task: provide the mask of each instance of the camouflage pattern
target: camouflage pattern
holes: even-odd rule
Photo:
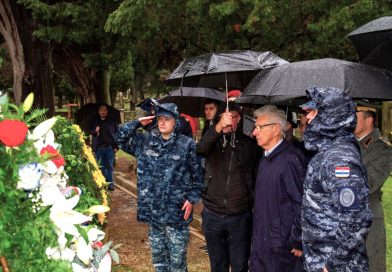
[[[184,213],[181,209],[185,201],[188,200],[192,203],[199,201],[203,185],[203,173],[200,163],[200,159],[196,154],[196,146],[194,141],[190,138],[178,133],[178,122],[175,130],[168,140],[164,140],[161,136],[159,132],[143,132],[138,130],[141,126],[140,122],[136,120],[124,124],[117,132],[117,142],[120,148],[138,159],[137,174],[138,205],[137,212],[137,217],[139,221],[161,226],[166,225],[178,226],[187,225],[192,221],[192,215],[186,221],[183,219]]]
[[[148,235],[152,250],[152,260],[154,267],[157,272],[187,272],[186,259],[187,246],[189,239],[189,226],[176,227],[176,228],[169,226],[159,226],[149,225]]]
[[[330,271],[368,271],[368,260],[366,252],[365,241],[371,222],[371,215],[368,197],[369,191],[366,172],[360,158],[360,153],[353,133],[356,123],[355,107],[352,101],[343,91],[333,88],[324,89],[315,87],[307,91],[311,100],[317,105],[318,113],[305,130],[304,139],[306,149],[318,151],[310,162],[305,180],[302,216],[303,246],[305,257],[305,267],[307,271],[321,271],[325,267]]]
[[[381,189],[384,183],[391,173],[392,167],[392,148],[391,144],[382,138],[379,129],[376,128],[368,135],[362,138],[359,142],[363,162],[367,169],[370,188],[369,196],[370,206],[373,216],[373,221],[366,243],[369,259],[369,271],[374,272],[386,272],[386,232],[384,222],[384,217],[383,208],[381,203],[382,195]]]

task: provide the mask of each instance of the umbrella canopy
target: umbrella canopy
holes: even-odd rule
[[[174,103],[177,105],[179,112],[187,114],[194,117],[204,117],[204,103],[207,99],[211,99],[216,101],[219,103],[224,102],[226,98],[225,94],[217,90],[208,88],[200,88],[182,87],[171,92],[157,101],[160,103]]]
[[[286,105],[302,103],[306,96],[305,90],[313,86],[324,87],[333,87],[341,89],[347,92],[352,98],[356,98],[376,100],[392,100],[392,72],[363,64],[350,62],[337,59],[331,59],[327,58],[307,61],[295,62],[279,66],[267,72],[261,72],[250,82],[241,97],[236,100],[239,104],[281,104]]]
[[[259,70],[272,68],[288,62],[269,51],[263,52],[248,51],[232,51],[206,54],[190,58],[183,61],[166,80],[167,85],[194,87],[225,88],[238,88],[243,89]]]
[[[392,16],[387,16],[371,21],[348,34],[347,36],[351,41],[357,50],[360,60],[363,63],[376,66],[382,68],[392,70]]]
[[[102,103],[88,103],[80,108],[75,114],[75,122],[80,126],[82,130],[86,135],[90,134],[91,125],[93,118],[99,117],[98,116],[98,109],[101,104]],[[111,106],[107,105],[108,111],[108,116],[113,119],[113,120],[119,124],[121,123],[120,111],[115,108]]]

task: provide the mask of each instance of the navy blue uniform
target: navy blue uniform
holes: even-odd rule
[[[366,252],[365,240],[371,224],[371,214],[369,206],[368,194],[369,190],[366,171],[362,163],[358,145],[353,134],[356,123],[355,109],[352,100],[343,91],[333,88],[324,89],[315,87],[308,91],[310,97],[314,106],[318,109],[318,113],[307,127],[304,134],[305,148],[317,151],[316,155],[310,160],[304,185],[303,210],[302,214],[303,246],[307,271],[321,271],[325,267],[330,271],[368,271],[368,260]]]

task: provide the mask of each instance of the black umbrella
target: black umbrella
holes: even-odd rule
[[[288,62],[271,52],[239,51],[237,51],[231,51],[216,53],[211,53],[190,58],[183,61],[166,80],[167,85],[192,87],[227,88],[243,89],[259,70],[272,68]]]
[[[204,116],[204,102],[208,99],[213,99],[219,103],[224,102],[226,98],[225,94],[217,90],[208,88],[200,88],[182,87],[171,92],[166,95],[158,100],[159,103],[174,103],[177,105],[180,112],[190,115],[194,117],[200,117]]]
[[[387,16],[371,21],[355,30],[348,35],[348,37],[356,48],[361,62],[367,64],[376,66],[382,68],[392,70],[392,16]]]
[[[82,130],[86,135],[90,134],[91,125],[93,118],[97,118],[98,116],[98,109],[101,104],[99,103],[88,103],[80,108],[75,114],[75,122],[80,126]],[[108,116],[112,119],[120,125],[121,121],[120,111],[115,108],[111,106],[107,105],[108,111]]]
[[[241,97],[236,100],[239,104],[270,104],[295,105],[301,103],[306,96],[305,90],[313,86],[322,87],[333,87],[341,89],[349,93],[350,97],[375,100],[392,100],[392,74],[390,71],[358,63],[355,63],[337,59],[320,59],[316,60],[295,62],[279,66],[267,72],[262,72],[255,77],[248,85]]]

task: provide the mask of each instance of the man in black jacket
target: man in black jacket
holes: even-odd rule
[[[229,271],[231,266],[231,272],[248,271],[248,262],[250,251],[251,225],[251,214],[253,199],[253,191],[257,164],[260,158],[261,150],[253,140],[242,133],[241,125],[241,108],[234,102],[229,102],[229,111],[225,111],[225,105],[220,106],[217,113],[220,118],[216,124],[208,129],[197,146],[198,153],[206,158],[205,170],[206,186],[203,196],[204,209],[202,213],[203,229],[206,239],[212,272],[219,271]]]

